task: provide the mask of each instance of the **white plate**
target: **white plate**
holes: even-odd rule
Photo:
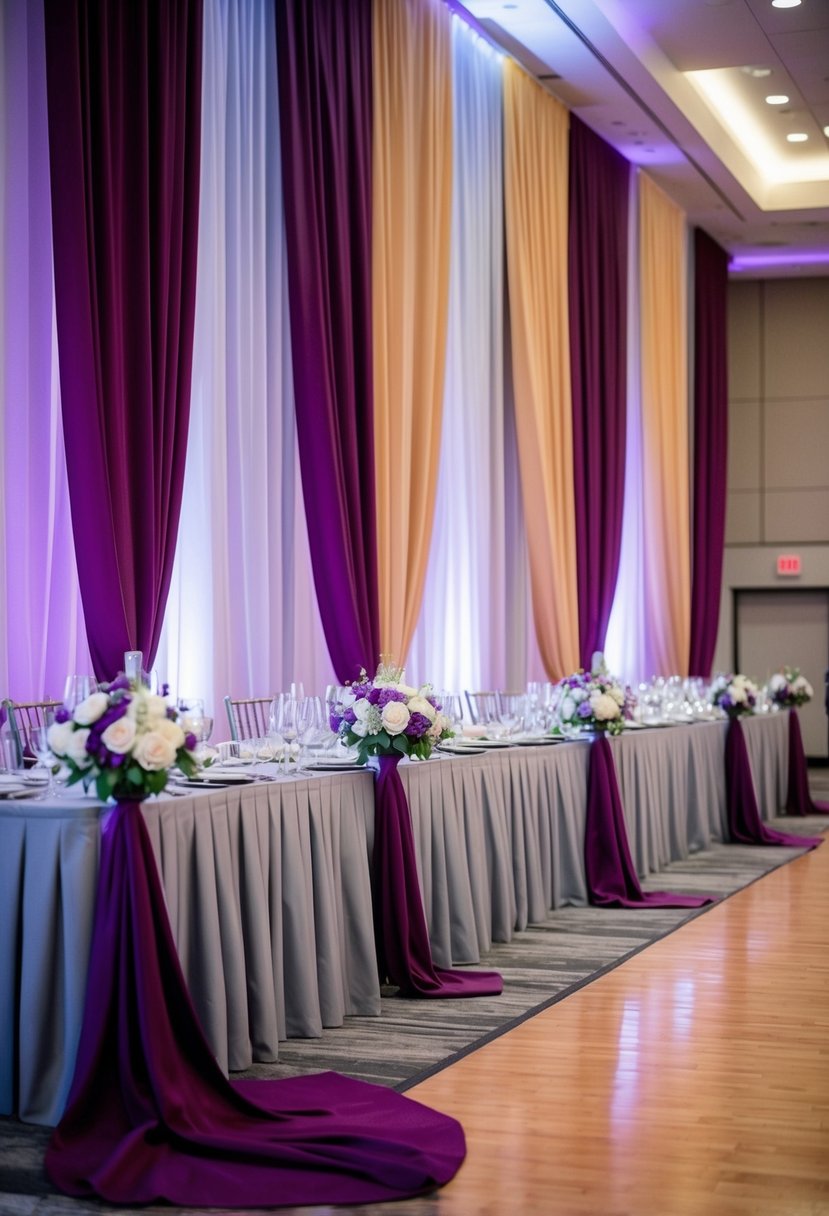
[[[483,749],[503,748],[512,746],[512,742],[505,739],[478,738],[470,740],[468,744],[464,741],[460,746],[466,749],[470,748]]]
[[[211,769],[191,778],[187,778],[178,781],[173,784],[196,787],[213,784],[218,785],[241,784],[252,783],[256,779],[251,774],[229,770],[215,770]]]
[[[365,765],[360,765],[354,761],[338,760],[326,761],[328,760],[322,760],[304,765],[308,770],[315,771],[352,771],[360,769],[365,769]]]
[[[483,746],[467,743],[454,744],[451,742],[438,744],[436,750],[440,751],[447,754],[462,755],[476,755],[483,754],[485,750]]]
[[[37,788],[30,785],[19,784],[15,785],[4,783],[0,788],[0,800],[12,800],[28,798],[36,796],[38,792]]]
[[[512,744],[518,746],[533,746],[553,744],[559,741],[556,737],[546,735],[538,736],[516,737],[511,740]]]

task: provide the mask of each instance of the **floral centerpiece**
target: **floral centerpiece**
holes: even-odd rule
[[[813,698],[814,691],[809,681],[803,676],[798,668],[784,667],[781,672],[775,673],[770,679],[766,687],[767,694],[772,703],[783,708],[791,708],[805,704]]]
[[[357,751],[357,763],[365,764],[369,756],[396,754],[422,760],[428,759],[434,745],[452,736],[449,720],[428,684],[416,688],[405,683],[403,670],[383,660],[372,680],[363,669],[358,680],[347,687],[331,711],[330,726],[346,746]]]
[[[759,690],[755,683],[743,674],[719,674],[714,680],[709,689],[708,699],[710,703],[721,710],[730,718],[753,713],[759,696]]]
[[[86,790],[93,786],[102,802],[109,799],[138,801],[165,788],[170,768],[176,764],[186,776],[193,776],[200,767],[194,754],[199,743],[194,734],[185,731],[177,720],[177,711],[168,704],[164,696],[155,694],[139,683],[132,683],[123,675],[108,686],[81,701],[72,712],[62,707],[57,710],[47,736],[52,753],[69,771],[68,786],[81,782]]]
[[[604,732],[615,735],[621,732],[633,715],[634,698],[629,688],[624,688],[618,679],[609,673],[603,655],[598,651],[593,657],[590,673],[580,670],[557,684],[557,724],[551,732],[555,735],[565,735],[575,731],[588,732]]]

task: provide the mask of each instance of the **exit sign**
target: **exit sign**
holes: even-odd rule
[[[777,557],[776,569],[779,576],[799,576],[801,573],[801,559],[799,555],[789,554],[784,554]]]

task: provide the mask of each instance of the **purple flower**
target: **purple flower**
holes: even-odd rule
[[[165,698],[169,696],[170,692],[170,685],[166,682],[162,684],[161,691],[161,696]]]
[[[343,721],[350,725],[356,722],[356,714],[353,708],[349,707],[343,712]]]
[[[113,693],[119,690],[130,690],[130,683],[126,675],[120,674],[108,687],[108,692]]]
[[[343,718],[338,714],[332,711],[329,716],[329,728],[335,734],[339,732]]]
[[[392,702],[406,702],[407,698],[405,694],[395,689],[386,687],[381,689],[376,703],[381,710],[388,704]]]
[[[166,717],[168,720],[175,721],[178,715],[176,709],[168,706],[166,710]]]
[[[189,751],[194,751],[197,746],[197,738],[191,731],[185,734],[184,747]]]
[[[588,701],[582,701],[578,707],[578,715],[582,718],[587,718],[591,717],[592,713],[591,707]]]
[[[417,712],[411,714],[405,733],[408,737],[419,738],[426,734],[431,726],[431,721],[424,715]]]
[[[58,723],[64,723],[70,719],[71,715],[68,709],[64,706],[60,706],[55,711],[55,721]]]
[[[112,703],[104,712],[95,724],[97,730],[101,735],[108,726],[126,716],[130,702],[130,698],[124,698]]]

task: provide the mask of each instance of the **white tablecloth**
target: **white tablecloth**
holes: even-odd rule
[[[143,808],[159,867],[183,970],[209,1041],[224,1069],[277,1059],[279,1038],[318,1035],[322,1027],[340,1025],[346,1014],[377,1015],[379,988],[374,954],[369,869],[374,814],[372,774],[361,772],[223,789],[190,797],[149,800]],[[400,765],[409,800],[422,887],[435,964],[478,962],[481,952],[564,904],[586,904],[583,845],[589,742],[577,742]],[[28,1121],[54,1123],[65,1105],[81,1019],[97,869],[100,808],[93,802],[66,799],[52,805],[0,802],[0,1113],[17,1113]],[[724,722],[631,732],[612,741],[633,858],[641,877],[725,835]],[[786,800],[787,714],[774,714],[744,723],[762,817],[774,815]]]

